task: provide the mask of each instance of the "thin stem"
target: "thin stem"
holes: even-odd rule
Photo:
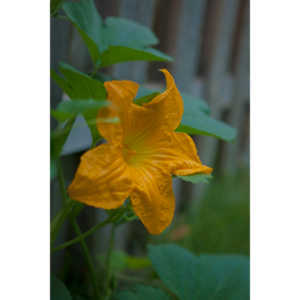
[[[63,171],[60,159],[58,159],[57,162],[57,164],[58,178],[60,190],[64,203],[65,204],[67,204],[69,200],[68,197],[67,193],[65,188],[64,179]]]
[[[71,200],[70,199],[58,213],[54,218],[51,223],[51,243],[52,245],[56,238],[60,228],[68,216],[72,209],[75,204],[75,202]]]
[[[85,238],[92,234],[99,229],[104,226],[115,221],[124,213],[122,211],[121,213],[115,214],[109,217],[104,221],[94,226],[90,229],[82,234],[71,240],[62,244],[62,245],[56,247],[51,250],[51,252],[55,252],[63,249],[79,242],[83,238]]]
[[[80,242],[84,257],[85,257],[86,261],[89,271],[91,279],[94,289],[95,297],[96,299],[100,299],[100,294],[98,289],[97,278],[93,263],[92,258],[89,252],[89,250],[85,241],[84,238],[81,237],[81,231],[79,226],[76,220],[76,218],[73,218],[72,223],[73,226],[76,233],[76,234],[80,236]]]
[[[103,299],[109,299],[110,296],[112,291],[111,291],[109,287],[110,285],[112,273],[111,270],[111,261],[112,251],[114,247],[115,232],[116,226],[115,224],[112,224],[111,232],[110,234],[109,247],[107,252],[106,261],[106,280],[104,288],[104,292],[105,298]]]
[[[76,234],[80,236],[80,242],[84,257],[85,257],[86,261],[89,271],[92,283],[94,287],[94,291],[96,299],[100,299],[100,294],[98,290],[97,279],[92,260],[86,243],[84,239],[81,235],[81,231],[79,226],[76,220],[76,217],[72,217],[71,221],[73,226],[76,233]],[[67,203],[72,200],[69,199],[66,191],[64,178],[63,171],[61,167],[61,164],[59,159],[58,162],[59,174],[58,172],[59,179],[59,183],[61,192],[65,203]]]

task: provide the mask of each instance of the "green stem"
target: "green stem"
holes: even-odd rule
[[[59,160],[58,158],[57,163],[58,178],[60,190],[65,206],[67,204],[69,200],[68,197],[67,192],[65,188],[64,179],[63,171],[60,159]]]
[[[83,238],[85,238],[92,234],[99,229],[104,226],[117,220],[121,215],[120,213],[118,214],[116,214],[109,217],[104,221],[94,226],[90,229],[82,234],[71,240],[67,242],[66,242],[59,246],[52,249],[51,252],[55,252],[63,249],[79,242]],[[123,212],[122,213],[123,215]]]
[[[77,235],[78,235],[81,237],[80,241],[80,242],[84,257],[85,257],[86,261],[89,271],[91,279],[92,284],[93,284],[95,296],[96,299],[100,299],[100,294],[98,288],[96,272],[94,268],[93,262],[86,243],[84,239],[81,236],[81,231],[79,226],[76,220],[76,218],[73,218],[72,223],[72,224]]]
[[[104,289],[105,300],[109,299],[110,296],[112,292],[109,287],[110,285],[112,275],[111,268],[111,261],[112,251],[114,247],[115,232],[116,226],[115,224],[112,224],[111,232],[110,234],[109,247],[107,252],[106,261],[106,280],[105,284]]]
[[[97,279],[92,260],[86,243],[84,239],[81,235],[82,234],[79,226],[76,220],[76,217],[72,217],[71,221],[73,226],[76,233],[76,234],[80,236],[80,242],[84,257],[85,257],[92,283],[94,287],[95,298],[100,300],[100,294],[98,290]],[[60,160],[58,160],[58,166],[59,170],[58,174],[59,180],[60,189],[65,203],[67,203],[73,200],[70,200],[68,196],[66,191],[64,178],[63,171],[62,169]]]
[[[72,210],[72,209],[75,204],[75,202],[71,200],[70,199],[58,213],[54,218],[51,223],[51,243],[52,245],[56,238],[60,228]]]

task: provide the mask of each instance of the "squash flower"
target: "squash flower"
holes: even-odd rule
[[[191,137],[186,134],[173,131],[179,126],[183,113],[183,101],[172,76],[167,70],[163,69],[167,87],[165,91],[153,98],[151,102],[139,105],[133,102],[138,90],[138,84],[131,81],[109,81],[104,83],[111,106],[99,109],[97,128],[107,142],[90,150],[83,154],[74,179],[68,189],[68,193],[72,199],[96,207],[106,209],[114,209],[120,207],[129,196],[134,211],[151,234],[159,234],[172,222],[175,206],[175,201],[172,189],[172,175],[190,175],[199,173],[210,174],[213,169],[202,164],[198,156],[195,145]],[[108,122],[106,120],[116,117],[121,121],[117,123]]]

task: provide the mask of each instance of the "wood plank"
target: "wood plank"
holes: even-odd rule
[[[213,16],[210,17],[214,20],[212,31],[213,37],[210,37],[212,46],[211,51],[211,58],[209,62],[208,67],[206,90],[206,98],[210,106],[213,118],[221,119],[224,106],[228,105],[228,99],[224,102],[223,92],[226,81],[228,78],[228,74],[227,74],[233,46],[233,40],[240,1],[238,0],[224,0],[220,1],[215,1],[213,8]],[[207,137],[201,139],[201,159],[207,164],[214,167],[219,141],[213,138],[205,138]]]
[[[234,144],[229,144],[225,145],[224,154],[224,169],[233,172],[238,168],[240,163],[242,159],[241,154],[242,150],[241,143],[243,133],[242,130],[246,112],[245,110],[245,106],[250,97],[250,38],[249,5],[249,1],[245,10],[244,15],[241,33],[241,37],[238,49],[238,53],[236,67],[236,77],[234,91],[234,96],[231,110],[229,116],[228,122],[234,127],[238,129],[238,134],[237,139]]]
[[[185,1],[181,1],[180,6],[181,13],[179,17],[179,30],[177,34],[176,42],[175,59],[172,65],[172,71],[176,78],[177,86],[183,91],[190,92],[192,89],[192,83],[197,74],[197,70],[201,53],[200,54],[205,11],[207,0],[192,1],[194,0],[187,0]]]

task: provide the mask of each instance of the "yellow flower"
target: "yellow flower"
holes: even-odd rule
[[[165,69],[161,71],[165,74],[167,89],[150,102],[140,106],[133,103],[138,89],[138,84],[131,81],[112,81],[104,83],[111,105],[99,111],[98,131],[108,142],[88,151],[81,158],[80,164],[73,181],[69,187],[68,191],[71,198],[92,206],[107,209],[114,209],[122,205],[126,198],[130,196],[132,207],[147,229],[152,234],[159,234],[171,223],[174,213],[175,201],[172,189],[172,175],[189,175],[199,173],[211,174],[212,169],[202,164],[198,156],[194,142],[187,134],[174,132],[180,123],[183,112],[183,103],[180,94],[170,73]],[[119,117],[120,122],[116,123],[105,122],[105,119]]]

